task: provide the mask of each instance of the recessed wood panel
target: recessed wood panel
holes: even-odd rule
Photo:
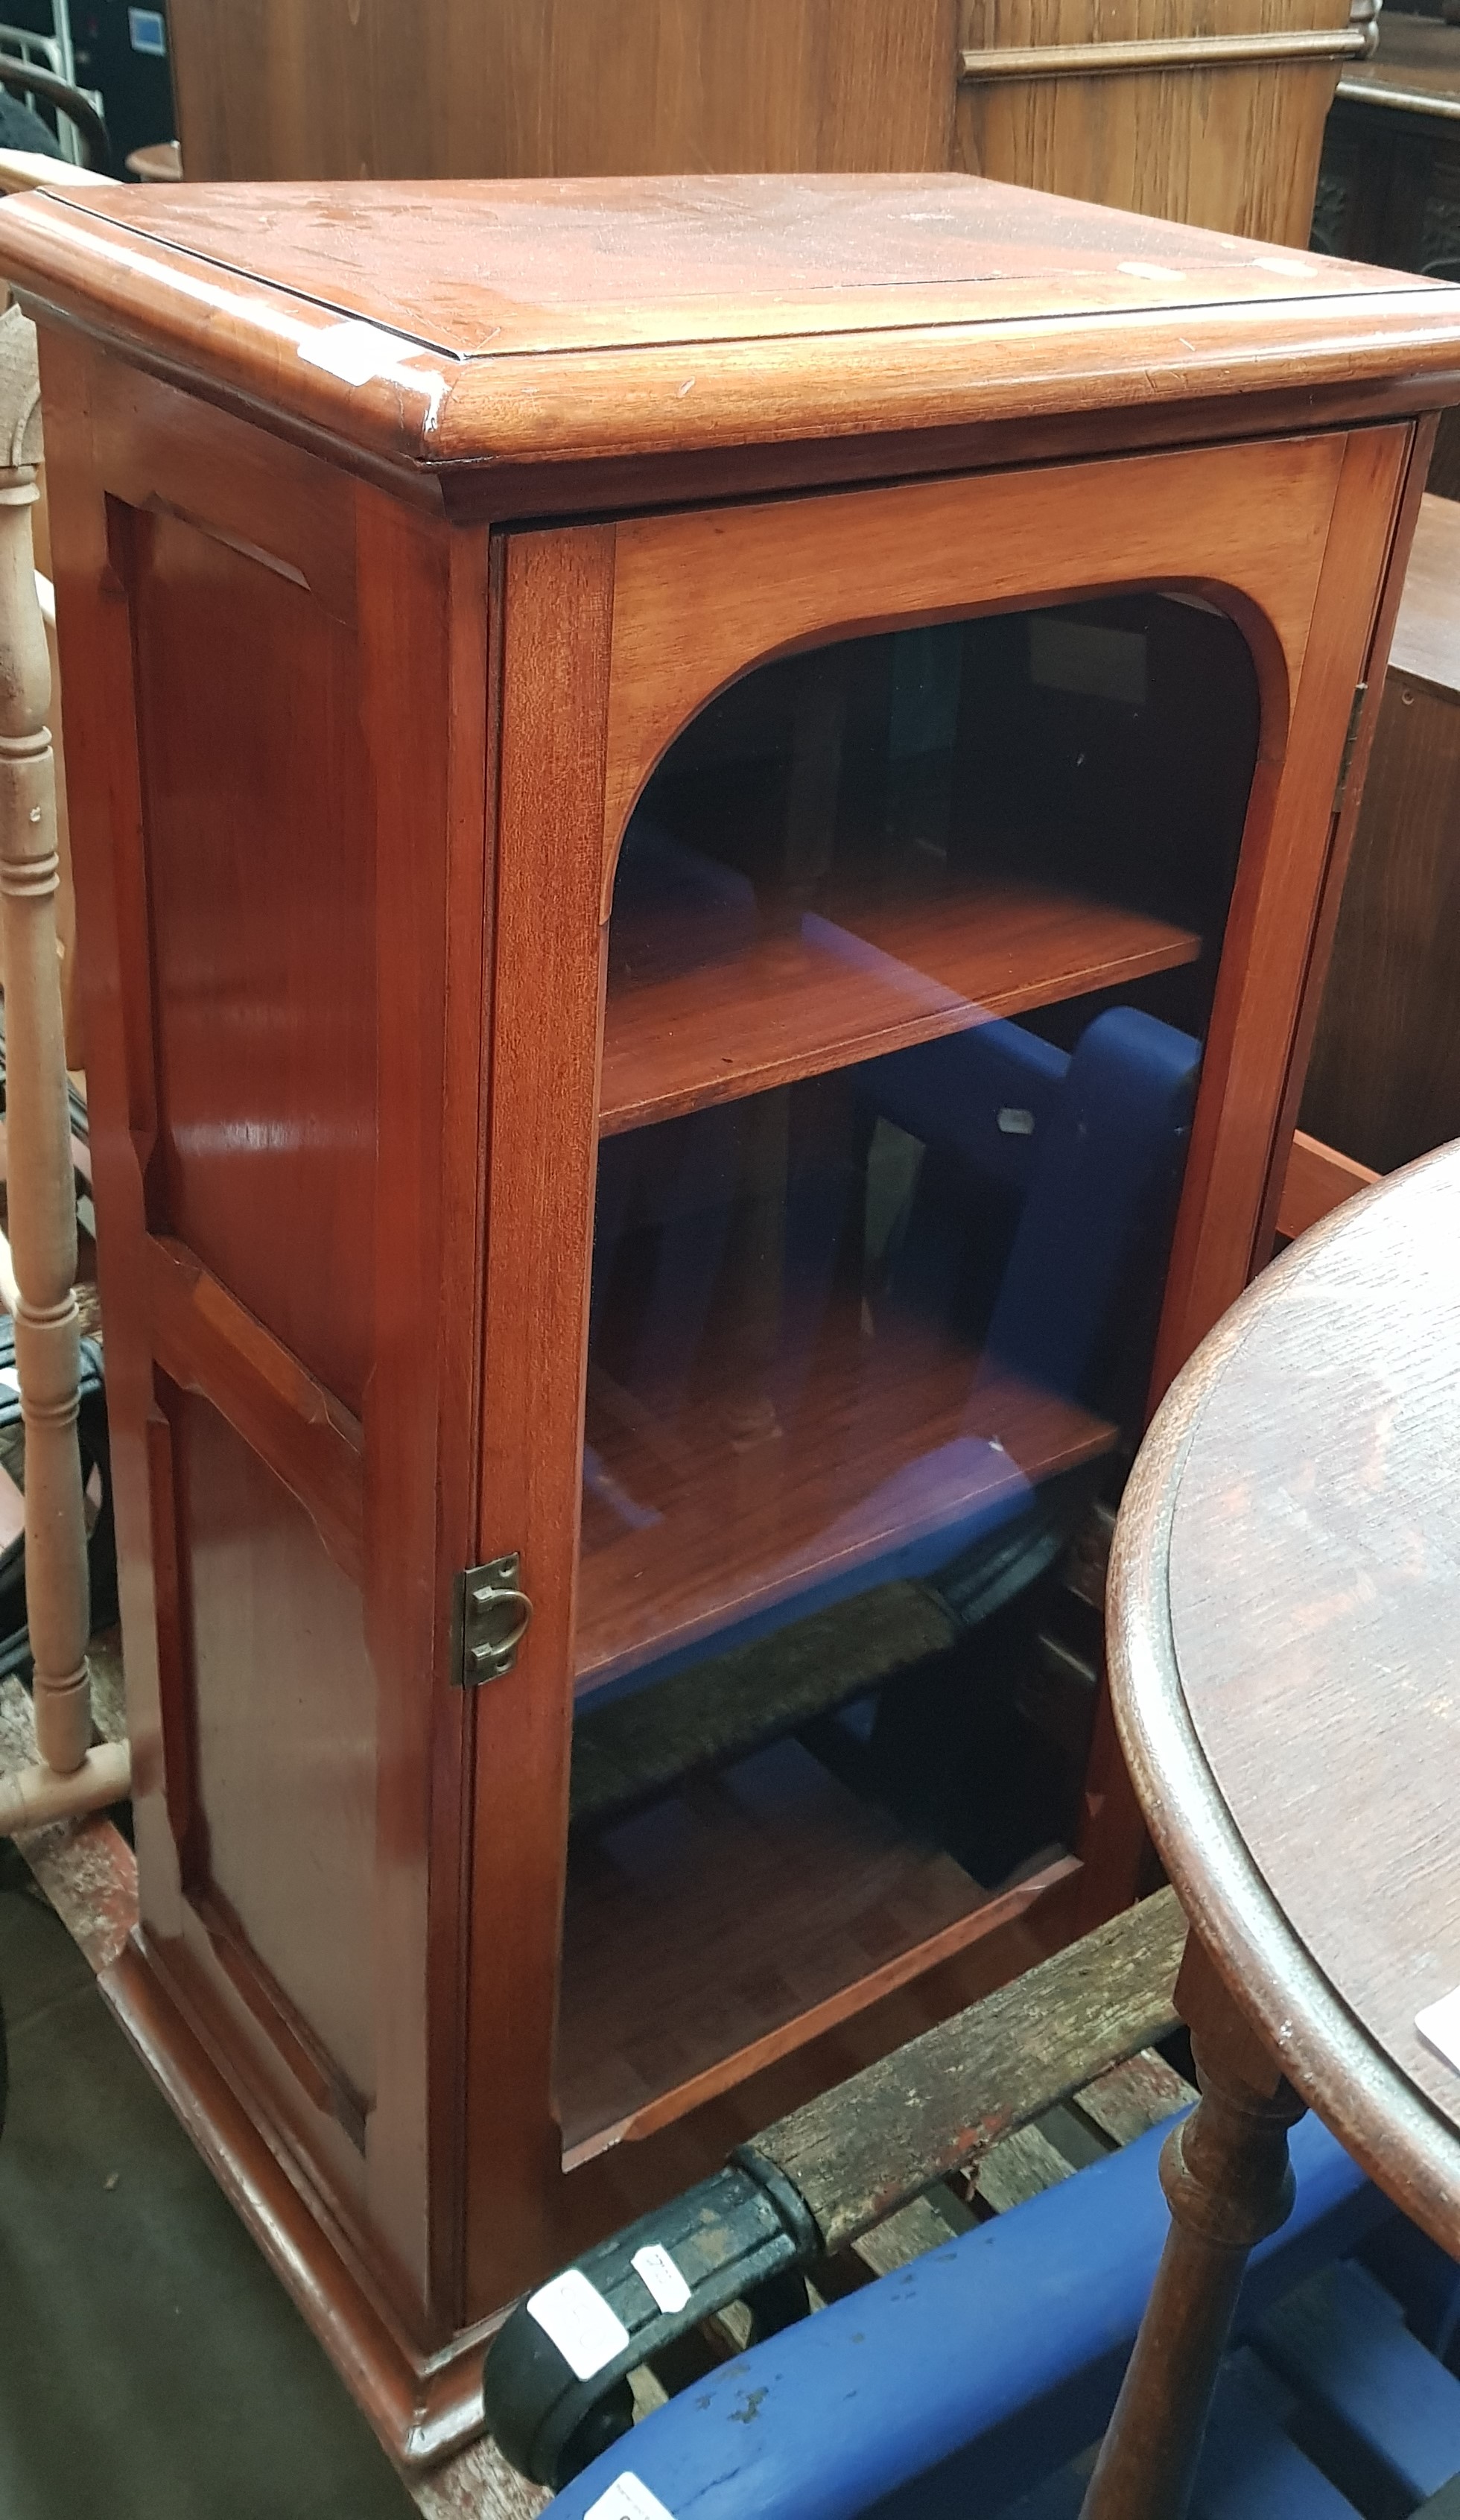
[[[160,1145],[151,1190],[154,1227],[175,1236],[334,1392],[358,1413],[367,1372],[370,1324],[375,1086],[373,853],[352,637],[282,564],[255,558],[176,516],[129,514],[132,613],[154,1002]]]
[[[192,1891],[208,1923],[221,1922],[297,2015],[297,2025],[364,2101],[375,2085],[371,1997],[376,1731],[374,1682],[364,1641],[362,1598],[331,1560],[303,1509],[219,1415],[197,1395],[177,1394],[172,1403],[180,1553],[186,1576],[197,1850],[202,1871]]]

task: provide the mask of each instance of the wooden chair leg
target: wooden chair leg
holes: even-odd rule
[[[1202,2096],[1196,2109],[1174,2129],[1162,2154],[1162,2177],[1172,2224],[1134,2350],[1081,2511],[1081,2520],[1185,2520],[1216,2377],[1250,2251],[1289,2218],[1294,2192],[1287,2135],[1304,2107],[1250,2031],[1192,1939],[1176,1989],[1178,2006],[1190,2025]]]

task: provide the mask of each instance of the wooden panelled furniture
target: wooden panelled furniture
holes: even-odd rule
[[[1175,1995],[1194,2040],[1203,2098],[1166,2143],[1162,2176],[1173,2222],[1149,2308],[1081,2520],[1184,2520],[1212,2384],[1249,2250],[1291,2212],[1287,2130],[1310,2105],[1380,2186],[1451,2257],[1460,2245],[1460,1896],[1452,1860],[1456,1686],[1452,1432],[1460,1384],[1460,1148],[1449,1148],[1375,1189],[1267,1272],[1191,1363],[1153,1426],[1121,1508],[1111,1582],[1113,1691],[1133,1775],[1192,1928]],[[1453,2483],[1425,2508],[1454,2507]]]
[[[229,0],[170,0],[169,24],[183,163],[191,180],[634,174],[714,171],[963,170],[1296,246],[1306,245],[1324,123],[1340,69],[1371,43],[1375,0],[617,0],[610,15],[570,0],[525,9],[511,0],[273,0],[242,14]]]
[[[524,2286],[724,2155],[725,2144],[1135,1895],[1143,1841],[1108,1723],[1088,1706],[1058,1758],[1016,1714],[1027,1607],[1072,1533],[1118,1490],[1147,1405],[1268,1252],[1302,1055],[1436,408],[1460,390],[1460,292],[948,177],[310,190],[148,188],[93,207],[37,193],[0,209],[0,263],[40,324],[136,1799],[143,1925],[105,1989],[388,2442],[433,2458],[477,2421],[479,2340]]]
[[[1304,1126],[1377,1172],[1388,1173],[1460,1134],[1460,1008],[1455,985],[1455,958],[1460,935],[1460,503],[1428,495],[1422,503],[1302,1103]]]

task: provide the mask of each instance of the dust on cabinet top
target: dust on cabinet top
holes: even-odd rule
[[[930,430],[1155,405],[1180,408],[1267,392],[1352,401],[1354,388],[1390,387],[1390,410],[1460,400],[1460,289],[974,179],[967,176],[703,177],[525,182],[143,187],[99,197],[29,193],[0,207],[0,268],[34,311],[52,309],[158,372],[375,458],[433,468],[564,465]]]

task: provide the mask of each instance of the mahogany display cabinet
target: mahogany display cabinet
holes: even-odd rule
[[[1303,1048],[1436,408],[1460,392],[1460,292],[952,177],[140,191],[96,207],[36,193],[0,210],[0,264],[40,323],[143,1919],[106,1993],[388,2443],[409,2459],[438,2456],[478,2421],[479,2344],[508,2303],[567,2257],[718,2161],[731,2141],[1134,1895],[1143,1840],[1095,1693],[1050,1698],[1049,1604],[1118,1490],[1153,1397],[1268,1252]]]

